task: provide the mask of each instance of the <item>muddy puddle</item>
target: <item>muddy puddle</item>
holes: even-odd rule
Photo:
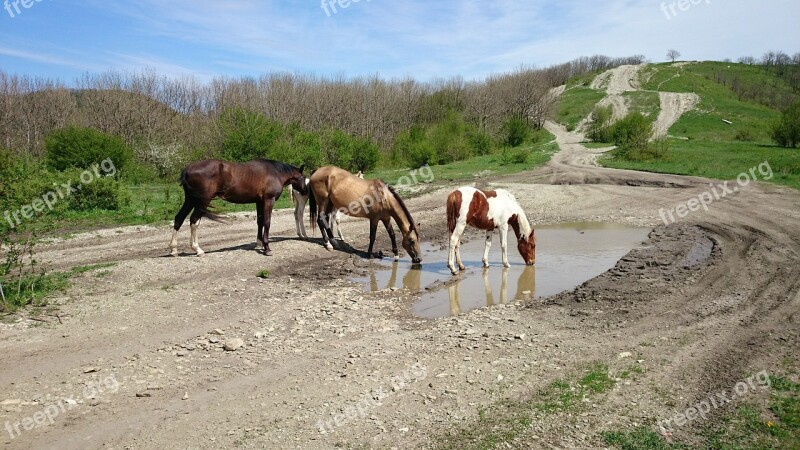
[[[481,260],[484,247],[484,238],[473,232],[471,241],[462,243],[461,249],[462,259],[467,270],[454,278],[447,267],[447,247],[423,245],[423,265],[415,268],[405,259],[386,267],[385,263],[378,265],[365,277],[357,277],[352,280],[364,283],[367,291],[376,291],[393,288],[420,291],[420,298],[412,307],[413,315],[424,318],[435,318],[456,315],[473,309],[537,297],[546,297],[573,288],[613,267],[620,258],[646,240],[651,229],[599,223],[578,223],[536,227],[537,257],[535,266],[525,266],[513,243],[513,232],[509,237],[509,254],[510,268],[502,267],[499,237],[495,234],[489,258],[491,268],[483,268]]]

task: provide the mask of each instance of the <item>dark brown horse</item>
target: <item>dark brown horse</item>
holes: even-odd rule
[[[198,222],[204,216],[217,221],[217,216],[209,211],[209,206],[212,199],[218,197],[232,203],[242,204],[255,203],[257,208],[258,235],[256,240],[262,244],[264,252],[268,256],[272,254],[269,247],[269,231],[273,206],[285,187],[290,184],[297,190],[303,193],[307,192],[302,167],[298,168],[278,161],[260,159],[244,163],[239,163],[216,160],[205,160],[190,165],[182,171],[180,181],[185,193],[185,202],[174,218],[174,230],[170,246],[172,255],[177,257],[177,234],[187,216],[191,212],[190,222],[191,230],[191,248],[201,257],[204,253],[198,244],[197,235]]]

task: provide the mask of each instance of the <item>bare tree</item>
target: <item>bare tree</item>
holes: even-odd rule
[[[674,49],[670,49],[667,53],[667,58],[670,59],[673,64],[676,60],[678,58],[682,55],[681,54],[678,50]]]

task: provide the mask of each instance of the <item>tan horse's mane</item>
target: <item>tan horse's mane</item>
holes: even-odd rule
[[[391,192],[403,211],[410,225],[410,231],[415,231],[419,233],[414,222],[410,212],[401,197],[397,193],[395,189],[391,186],[387,185],[390,192]]]

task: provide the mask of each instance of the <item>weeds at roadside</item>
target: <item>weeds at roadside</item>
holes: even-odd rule
[[[441,440],[440,449],[474,448],[478,449],[505,448],[507,444],[524,437],[536,420],[544,416],[577,411],[583,408],[585,399],[596,397],[609,391],[615,384],[615,379],[610,375],[607,364],[594,363],[567,379],[556,379],[526,400],[502,399],[489,406],[479,409],[477,418],[459,429],[447,433]]]

